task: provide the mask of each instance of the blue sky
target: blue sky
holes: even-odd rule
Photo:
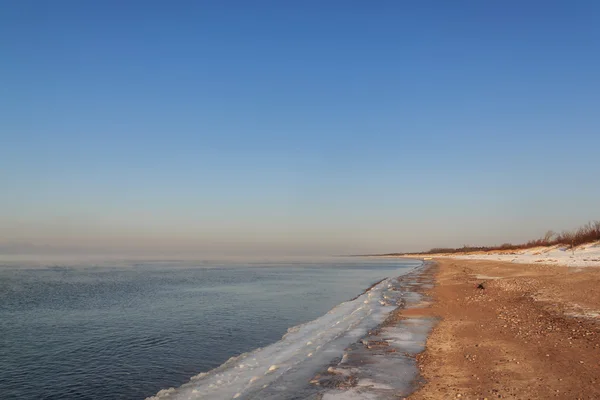
[[[514,242],[541,235],[546,229],[565,230],[600,217],[600,25],[600,4],[594,1],[423,1],[190,2],[118,1],[89,2],[59,1],[20,1],[0,3],[0,72],[2,87],[0,94],[0,241],[5,251],[30,247],[52,251],[169,254],[326,254],[415,250],[438,246]]]

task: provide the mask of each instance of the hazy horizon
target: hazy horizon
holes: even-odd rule
[[[417,232],[416,238],[426,237],[431,244],[426,246],[407,239],[394,246],[392,238],[373,243],[372,247],[368,247],[369,242],[365,241],[360,242],[347,240],[336,245],[330,240],[321,245],[316,245],[306,240],[287,241],[283,240],[274,240],[266,242],[252,241],[252,235],[245,242],[219,242],[209,238],[196,241],[157,237],[152,240],[144,239],[137,243],[134,238],[124,242],[126,244],[117,244],[115,239],[107,245],[105,239],[91,237],[85,241],[78,241],[77,238],[66,239],[67,245],[50,241],[30,242],[0,242],[0,260],[37,258],[41,256],[59,260],[67,258],[82,259],[88,258],[97,259],[168,259],[179,260],[224,259],[241,257],[283,259],[287,257],[324,257],[423,251],[436,247],[459,247],[463,245],[498,245],[504,243],[522,243],[532,239],[541,237],[548,229],[529,235],[513,235],[514,240],[504,238],[495,231],[476,234],[474,240],[462,241],[445,239],[433,226],[429,226],[429,231],[423,227]],[[579,226],[568,226],[569,230]],[[435,237],[439,240],[431,242]],[[384,243],[388,243],[387,249]]]
[[[188,258],[223,256],[316,256],[426,250],[433,247],[517,243],[542,236],[547,230],[563,231],[599,218],[600,78],[600,4],[594,1],[529,3],[505,2],[352,3],[202,2],[22,2],[0,4],[0,33],[11,40],[0,42],[2,82],[0,130],[0,258],[20,254],[110,255]]]

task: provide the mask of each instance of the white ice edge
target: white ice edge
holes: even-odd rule
[[[361,338],[371,329],[383,322],[389,313],[397,307],[395,300],[400,294],[392,289],[392,278],[387,278],[353,300],[339,304],[326,314],[312,321],[290,328],[280,341],[230,359],[218,368],[192,377],[190,382],[179,387],[162,390],[146,400],[240,399],[259,395],[255,398],[285,398],[277,394],[292,390],[295,385],[304,385],[308,376],[334,358],[342,355],[344,348]],[[413,269],[400,269],[394,276],[405,274]]]

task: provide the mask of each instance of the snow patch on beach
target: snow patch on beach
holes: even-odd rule
[[[376,400],[380,397],[375,393],[369,392],[365,392],[360,389],[352,389],[347,391],[341,392],[328,392],[323,395],[322,400]]]
[[[539,247],[530,249],[518,250],[507,252],[480,252],[467,254],[453,255],[447,255],[441,254],[438,256],[460,259],[487,260],[506,261],[515,263],[534,264],[544,264],[565,266],[572,267],[600,267],[600,242],[596,242],[576,247],[573,251],[566,246],[559,246]]]

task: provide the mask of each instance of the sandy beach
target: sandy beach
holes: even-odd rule
[[[450,398],[477,399],[509,398],[516,399],[600,399],[600,282],[600,268],[573,268],[535,264],[518,264],[497,261],[439,258],[436,279],[436,286],[428,292],[434,301],[428,308],[403,310],[403,315],[408,318],[418,315],[439,317],[440,321],[428,338],[425,351],[416,357],[425,382],[409,399],[446,399]]]

